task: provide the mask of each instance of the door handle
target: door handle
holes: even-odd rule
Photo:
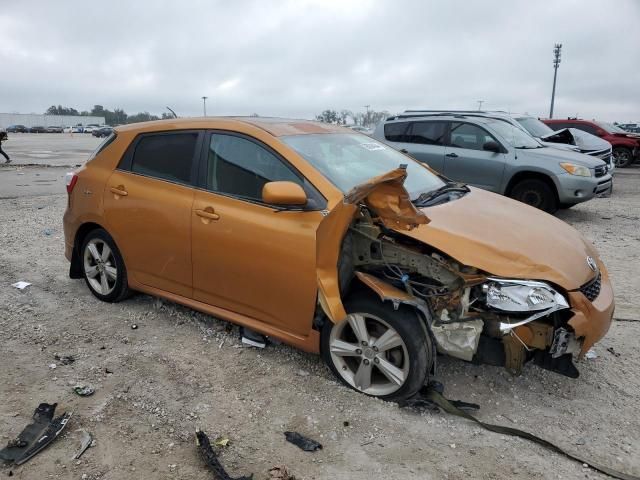
[[[446,156],[452,158],[456,158],[459,156],[454,152],[450,152],[452,153],[447,153]]]
[[[120,196],[126,196],[129,194],[128,193],[123,185],[119,185],[116,187],[110,187],[110,191],[114,194]]]
[[[404,149],[400,149],[400,152],[406,154],[410,153],[407,151],[409,150],[402,148]]]
[[[196,215],[208,220],[217,220],[221,217],[219,215],[215,213],[214,209],[211,207],[207,207],[204,209],[199,209],[195,210]]]

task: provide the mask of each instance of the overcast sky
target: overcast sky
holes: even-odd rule
[[[563,54],[558,76],[555,117],[575,115],[613,121],[640,121],[640,0],[457,1],[397,0],[187,1],[13,1],[2,1],[0,8],[0,112],[42,113],[53,103],[88,111],[94,105],[160,114],[168,104],[181,116],[202,115],[202,95],[208,96],[208,114],[257,114],[310,118],[326,108],[364,110],[363,105],[396,113],[407,108],[460,109],[477,108],[477,100],[484,100],[484,107],[548,116],[553,74],[552,53],[554,42],[563,42]]]

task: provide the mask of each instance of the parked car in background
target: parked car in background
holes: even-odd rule
[[[518,114],[501,111],[428,111],[408,110],[403,113],[450,113],[455,114],[459,113],[469,116],[480,116],[501,119],[525,130],[544,145],[548,147],[579,152],[599,158],[608,165],[608,171],[612,172],[615,167],[612,156],[612,146],[606,141],[596,136],[577,129],[564,129],[558,132],[552,129],[537,118],[526,114]]]
[[[559,208],[566,208],[610,191],[612,187],[612,179],[603,160],[576,152],[546,147],[524,130],[506,121],[485,116],[441,113],[429,114],[416,114],[409,113],[389,117],[377,126],[372,136],[425,163],[448,178],[508,196],[550,213],[554,212]]]
[[[626,124],[613,124],[617,127],[620,128],[625,131],[631,133],[640,133],[640,124],[636,123],[628,123]]]
[[[29,132],[29,128],[23,125],[11,125],[6,128],[6,132],[13,133],[27,133]]]
[[[448,181],[411,158],[371,138],[339,126],[299,120],[246,117],[191,119],[138,123],[116,129],[82,167],[66,176],[68,199],[64,216],[65,257],[70,261],[69,277],[83,279],[89,291],[102,302],[122,302],[132,290],[162,297],[253,330],[309,352],[320,353],[335,377],[353,390],[394,402],[413,397],[427,382],[435,367],[435,351],[468,361],[505,365],[511,373],[521,373],[526,361],[574,378],[579,375],[571,355],[583,354],[609,330],[615,305],[609,275],[594,246],[565,222],[499,195]],[[472,131],[459,129],[452,137],[470,143]]]
[[[97,127],[90,125],[88,125],[83,128],[83,133],[92,133],[96,128]]]
[[[623,168],[628,166],[640,158],[640,134],[629,133],[607,122],[593,121],[584,120],[573,118],[566,119],[547,119],[542,121],[556,131],[567,128],[575,128],[595,135],[607,141],[612,145],[613,152],[613,159],[616,166]]]
[[[109,126],[103,126],[95,129],[91,132],[93,136],[98,137],[105,137],[109,136],[113,131],[113,128]]]
[[[46,132],[49,133],[62,133],[63,131],[63,127],[59,126],[49,126],[46,128]]]
[[[47,131],[47,129],[43,126],[33,126],[29,128],[29,133],[46,133]]]
[[[348,127],[349,128],[357,132],[369,135],[373,132],[372,128],[357,125],[353,125]]]

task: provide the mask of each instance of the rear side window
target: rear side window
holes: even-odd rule
[[[410,122],[396,122],[394,123],[389,123],[384,125],[384,131],[385,139],[389,141],[398,142],[404,142],[408,141],[406,133]]]
[[[265,183],[273,181],[290,181],[298,184],[304,188],[304,180],[300,177],[285,163],[265,148],[250,140],[237,136],[221,134],[212,134],[209,147],[208,158],[207,188],[213,191],[254,200],[261,201],[262,197],[262,189]]]
[[[577,125],[570,124],[561,122],[553,122],[548,124],[553,130],[560,130],[573,127],[573,128],[577,128]]]
[[[193,163],[198,134],[194,132],[184,133],[148,135],[141,138],[136,146],[131,165],[131,171],[143,175],[179,183],[190,183]]]
[[[594,125],[582,123],[578,123],[574,125],[571,125],[571,127],[579,129],[587,132],[593,135],[597,135],[597,129]]]
[[[431,122],[413,122],[410,129],[408,142],[412,143],[430,145],[442,146],[444,143],[444,139],[446,131],[446,122],[436,121]]]

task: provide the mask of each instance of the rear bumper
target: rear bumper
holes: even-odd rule
[[[580,356],[587,352],[594,344],[605,336],[611,325],[615,308],[614,296],[612,287],[607,270],[601,262],[599,266],[602,276],[601,290],[599,294],[592,303],[579,291],[569,292],[569,301],[572,308],[573,316],[568,322],[575,332],[576,337],[584,339],[583,340]]]

